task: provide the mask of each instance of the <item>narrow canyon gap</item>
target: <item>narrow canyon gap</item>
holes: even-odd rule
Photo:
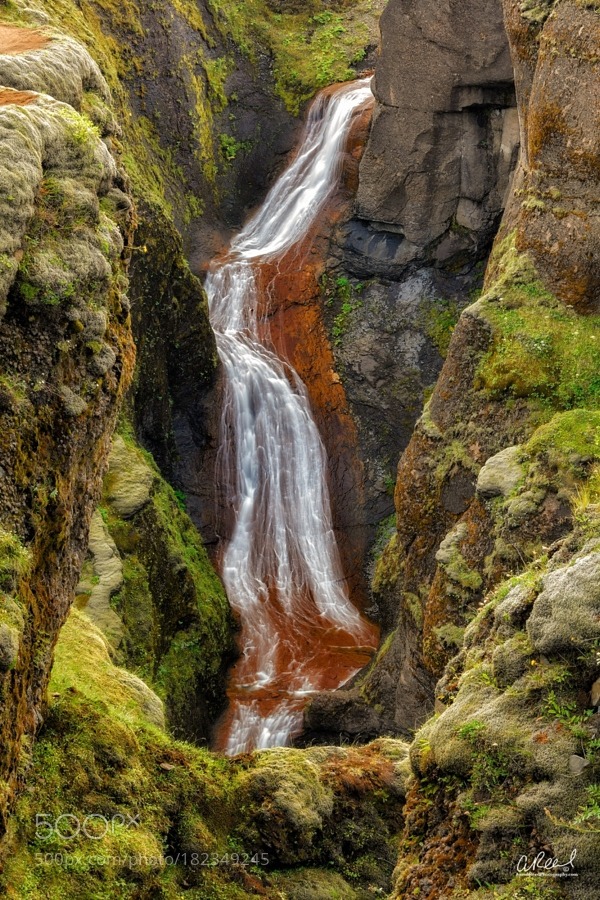
[[[205,281],[210,313],[225,378],[218,475],[232,517],[229,540],[222,555],[221,573],[231,604],[241,619],[240,657],[230,676],[228,709],[217,730],[216,746],[230,755],[285,744],[302,729],[302,710],[311,692],[338,688],[366,664],[377,643],[378,629],[362,617],[349,598],[332,527],[324,448],[312,415],[307,391],[293,368],[276,354],[269,338],[265,305],[257,277],[262,263],[275,264],[305,238],[338,182],[345,141],[355,115],[372,102],[369,78],[321,94],[311,108],[302,143],[292,163],[275,184],[260,209],[232,243],[226,257],[214,262]]]

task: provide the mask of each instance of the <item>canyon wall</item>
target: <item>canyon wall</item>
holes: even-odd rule
[[[350,734],[417,733],[411,748],[414,782],[406,806],[407,823],[397,871],[396,896],[446,897],[454,890],[487,897],[481,883],[501,885],[496,896],[518,896],[529,887],[516,876],[519,857],[530,859],[539,852],[568,859],[575,849],[577,875],[555,890],[586,899],[598,894],[594,800],[598,770],[598,605],[594,568],[597,562],[598,292],[593,261],[597,259],[599,178],[597,129],[599,20],[596,5],[566,1],[536,5],[506,1],[504,11],[515,69],[522,149],[517,174],[487,271],[482,296],[463,312],[455,329],[441,375],[399,465],[395,494],[396,528],[374,572],[374,597],[396,624],[372,668],[351,691],[317,699],[307,711],[308,727],[330,733],[333,725]]]
[[[232,48],[216,23],[232,28],[225,4],[156,3],[140,12],[137,3],[29,1],[22,6],[2,0],[0,39],[1,232],[0,523],[0,625],[2,888],[10,898],[105,896],[278,897],[358,900],[393,889],[393,897],[597,897],[597,876],[600,516],[598,252],[598,7],[591,1],[503,3],[516,80],[521,156],[480,298],[458,314],[479,282],[516,153],[515,113],[498,4],[390,2],[382,22],[384,45],[375,81],[379,107],[363,161],[355,216],[340,215],[320,285],[332,352],[320,377],[334,384],[341,414],[355,417],[366,475],[368,528],[386,514],[386,461],[408,442],[396,475],[394,521],[381,530],[372,593],[387,636],[371,669],[349,690],[315,700],[306,715],[311,737],[377,738],[370,746],[275,750],[228,762],[171,736],[204,740],[222,701],[223,666],[232,650],[228,607],[184,505],[134,438],[131,419],[177,486],[211,438],[216,360],[202,291],[183,254],[199,234],[198,270],[249,201],[242,162],[251,152],[218,91],[243,91],[247,69],[267,83],[277,123],[263,175],[292,138],[297,110],[316,75],[286,67],[281,49],[253,57],[238,30]],[[140,815],[140,829],[118,828],[105,837],[106,865],[99,864],[82,834],[69,846],[79,854],[77,866],[37,864],[40,851],[64,852],[59,835],[36,835],[36,817],[105,815]],[[206,123],[211,72],[211,134],[231,206],[208,187],[205,157],[187,160],[204,146],[190,121]],[[541,853],[567,861],[575,849],[575,879],[516,878],[518,860]],[[341,2],[312,24],[320,55],[328,53]],[[272,2],[259,15],[322,16],[316,4]],[[142,361],[111,451],[117,412],[133,371],[132,324]],[[187,504],[199,521],[210,494],[196,471]],[[177,854],[214,854],[227,862],[211,867],[173,861]],[[197,71],[181,60],[207,28]],[[317,299],[318,265],[311,268],[305,300]],[[207,192],[204,224],[189,184]],[[443,370],[413,432],[422,395]],[[256,856],[251,869],[232,850]]]
[[[265,40],[269,18],[233,30],[229,6],[160,3],[141,9],[134,3],[11,3],[0,3],[0,108],[4,169],[0,185],[3,217],[1,294],[2,308],[2,603],[1,615],[2,729],[2,865],[18,849],[2,888],[22,898],[42,887],[19,868],[37,840],[32,831],[39,810],[51,801],[40,794],[40,785],[53,782],[54,811],[98,809],[94,794],[104,780],[104,767],[120,769],[141,734],[163,735],[145,751],[142,767],[159,765],[164,742],[177,757],[174,740],[162,731],[204,742],[223,703],[224,665],[232,652],[233,625],[223,592],[185,508],[184,494],[172,490],[133,434],[132,421],[171,479],[184,470],[219,412],[213,397],[217,360],[203,293],[183,254],[195,245],[197,271],[266,187],[266,178],[292,146],[300,104],[322,83],[348,75],[370,49],[373,19],[372,4],[360,3],[345,16],[353,36],[332,49],[332,39],[344,29],[337,10],[321,16],[315,3],[291,11],[285,35],[274,31],[274,47]],[[80,876],[39,871],[44,888],[81,895]],[[183,808],[168,802],[161,822],[151,823],[147,850],[156,850],[155,833],[167,838]],[[58,771],[49,763],[42,734],[57,747],[73,721],[79,738],[70,733]],[[406,751],[399,743],[380,772],[385,794]],[[27,776],[35,805],[8,815]],[[213,496],[209,477],[186,506],[197,511]],[[78,741],[85,767],[76,773],[69,762],[68,745]],[[394,785],[394,831],[399,828],[403,778]],[[289,827],[312,833],[311,815],[301,814]],[[292,52],[305,65],[293,73],[282,66]],[[61,636],[49,699],[47,689],[59,632]],[[388,850],[382,884],[388,884],[393,860]],[[201,770],[211,764],[208,755],[192,757]],[[326,821],[334,810],[327,793],[322,812]],[[316,770],[308,763],[307,803]],[[372,782],[368,753],[363,794]],[[366,833],[369,852],[384,852]],[[138,362],[131,390],[135,354],[132,335],[138,346]],[[119,437],[110,444],[120,407]],[[152,864],[143,876],[152,891]],[[323,849],[311,861],[326,861]]]
[[[515,103],[511,59],[504,28],[501,4],[496,0],[469,0],[465,3],[420,3],[409,0],[390,0],[381,19],[382,45],[374,81],[374,92],[379,104],[363,162],[355,214],[368,228],[351,234],[350,247],[357,257],[383,259],[396,267],[419,259],[447,266],[487,248],[496,231],[511,176],[519,133]]]
[[[373,82],[376,105],[359,172],[352,186],[355,203],[334,225],[321,282],[321,314],[333,351],[334,369],[343,390],[345,405],[355,425],[357,466],[349,470],[330,439],[333,495],[342,498],[341,544],[348,543],[345,534],[356,535],[363,554],[354,553],[354,569],[372,578],[374,556],[391,534],[396,463],[400,452],[408,445],[415,424],[441,370],[452,332],[461,312],[481,289],[484,269],[501,216],[517,160],[519,131],[510,55],[499,0],[461,4],[418,4],[391,0],[381,18],[382,39]],[[395,625],[395,611],[371,595],[368,608],[387,633]],[[357,483],[358,489],[348,493],[347,483]]]

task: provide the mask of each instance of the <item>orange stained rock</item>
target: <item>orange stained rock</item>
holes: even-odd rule
[[[14,105],[18,105],[22,106],[31,104],[37,99],[38,95],[35,93],[27,91],[19,91],[8,88],[0,89],[0,106]]]
[[[328,475],[334,526],[339,536],[338,545],[349,596],[357,607],[364,610],[366,595],[363,572],[365,545],[359,529],[353,527],[357,511],[363,500],[364,469],[358,453],[358,435],[341,380],[335,371],[335,361],[323,319],[320,280],[325,268],[330,236],[337,222],[348,216],[360,159],[371,115],[371,109],[357,116],[345,148],[338,186],[315,222],[301,241],[277,258],[258,259],[253,265],[257,291],[258,316],[264,323],[259,329],[260,339],[293,367],[307,389],[313,414],[330,461]],[[379,642],[379,627],[364,619],[360,638],[320,617],[315,600],[308,591],[297,599],[294,608],[303,612],[292,619],[271,587],[265,611],[267,630],[276,646],[275,677],[262,687],[256,681],[257,662],[251,651],[241,656],[229,672],[229,705],[215,729],[215,749],[226,750],[238,707],[253,702],[255,711],[263,721],[286,704],[289,711],[299,713],[310,698],[296,689],[299,671],[315,691],[334,690],[368,664]],[[253,644],[247,622],[241,621],[240,648]],[[297,716],[298,731],[301,727],[302,717]],[[333,94],[337,85],[327,90]]]
[[[50,43],[50,39],[39,31],[31,29],[8,25],[0,25],[0,54],[9,55],[17,55],[32,50],[42,49]]]

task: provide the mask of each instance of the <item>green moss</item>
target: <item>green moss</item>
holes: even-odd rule
[[[517,252],[514,232],[497,247],[491,265],[495,276],[480,302],[480,310],[493,327],[493,347],[481,360],[476,379],[476,386],[484,388],[495,398],[510,396],[527,397],[558,409],[570,409],[578,407],[600,408],[600,316],[582,317],[547,292],[528,255]]]
[[[219,138],[220,149],[223,157],[227,162],[231,162],[241,153],[247,153],[251,148],[251,143],[247,141],[240,142],[230,135],[220,133]]]
[[[123,898],[156,897],[165,900],[240,900],[253,895],[252,887],[274,899],[280,895],[269,880],[263,889],[261,876],[267,865],[257,865],[253,872],[234,864],[200,865],[205,853],[226,861],[232,853],[266,856],[271,868],[280,856],[294,867],[307,856],[332,872],[320,880],[317,873],[290,879],[290,883],[344,885],[336,869],[347,868],[352,879],[366,886],[369,875],[385,882],[393,866],[394,848],[391,839],[400,822],[400,811],[404,792],[406,744],[386,739],[364,748],[316,748],[304,751],[281,748],[235,762],[175,740],[149,723],[135,691],[110,660],[102,635],[80,613],[73,612],[60,635],[50,687],[50,704],[42,731],[34,747],[28,773],[28,790],[22,793],[9,826],[7,864],[0,881],[0,889],[9,900]],[[59,831],[77,831],[76,822],[86,826],[70,840],[63,840],[53,826],[61,816]],[[43,854],[63,854],[47,861]],[[368,859],[379,865],[369,870]]]
[[[557,0],[523,0],[520,5],[521,14],[526,21],[535,25],[542,25],[549,16],[556,4]]]
[[[448,649],[460,649],[462,646],[465,629],[449,623],[444,625],[434,628],[434,633],[437,639],[442,645]]]
[[[15,534],[0,527],[0,590],[12,590],[16,579],[27,572],[31,562],[31,555],[29,551]]]
[[[443,445],[437,455],[436,460],[437,463],[435,471],[436,478],[439,482],[443,482],[451,470],[458,465],[476,474],[479,470],[479,465],[475,462],[462,442],[458,440],[454,440],[449,443]]]
[[[145,680],[152,684],[154,677],[156,647],[158,636],[158,627],[146,568],[136,556],[136,554],[123,556],[123,585],[120,591],[111,598],[111,604],[122,619],[126,628],[121,649],[128,666]],[[117,530],[118,526],[113,520],[113,529]]]
[[[482,585],[482,577],[478,572],[470,568],[460,553],[455,550],[445,566],[446,573],[451,580],[470,590],[476,590]]]
[[[224,37],[232,37],[239,48],[253,59],[260,48],[268,48],[273,55],[276,90],[292,113],[297,114],[302,103],[312,97],[318,89],[336,81],[346,81],[356,76],[352,64],[360,62],[368,45],[376,42],[376,22],[385,4],[379,0],[358,0],[346,5],[343,13],[320,9],[320,3],[307,2],[305,10],[278,13],[264,0],[247,0],[243,3],[226,0],[209,0],[209,6],[214,16],[216,25]]]
[[[421,629],[423,624],[423,605],[419,597],[415,594],[406,591],[402,596],[402,601],[409,612],[411,617],[417,628]]]
[[[360,309],[363,304],[360,296],[365,286],[363,282],[352,280],[345,276],[334,277],[326,274],[321,281],[321,289],[324,302],[326,307],[334,307],[336,312],[331,329],[331,334],[334,346],[340,346],[344,335],[354,318],[354,313]]]
[[[525,446],[526,452],[532,456],[542,453],[552,453],[554,460],[561,457],[565,464],[594,460],[600,460],[600,411],[584,409],[574,409],[564,412],[558,413],[547,423],[539,427],[533,434]]]
[[[187,745],[177,743],[148,723],[134,693],[122,682],[99,633],[84,617],[74,611],[60,634],[50,688],[51,704],[42,734],[34,747],[27,791],[21,796],[8,834],[13,848],[3,878],[4,895],[14,900],[33,900],[41,897],[90,898],[136,897],[142,883],[147,894],[171,900],[182,896],[184,882],[194,881],[188,897],[204,897],[203,876],[218,889],[220,877],[180,864],[166,865],[165,855],[228,849],[226,834],[231,825],[231,791],[234,769],[226,762]],[[76,821],[86,826],[69,841],[60,837],[60,832],[76,831]],[[198,824],[194,846],[188,823],[194,818]],[[61,815],[58,831],[39,822],[54,824]],[[44,863],[43,854],[63,854]],[[98,839],[88,838],[85,832],[98,835],[108,833]],[[132,817],[137,824],[127,825]]]
[[[460,314],[460,311],[455,301],[444,299],[436,299],[427,310],[424,317],[425,332],[437,348],[442,358],[446,357],[452,335]]]
[[[119,466],[110,467],[105,480],[104,519],[123,559],[123,587],[113,599],[113,604],[124,622],[126,630],[122,649],[126,663],[151,684],[164,701],[170,726],[185,736],[204,740],[224,701],[224,666],[232,650],[233,627],[228,603],[221,583],[209,559],[198,532],[187,514],[179,496],[161,476],[151,455],[137,444],[131,424],[123,417],[118,432],[126,445],[119,457]],[[140,464],[154,475],[148,502],[130,520],[121,518],[109,499],[119,497],[119,478],[126,484],[130,472],[139,471]]]
[[[392,536],[377,562],[373,579],[372,586],[374,593],[378,593],[394,585],[397,581],[401,572],[402,562],[397,532]]]

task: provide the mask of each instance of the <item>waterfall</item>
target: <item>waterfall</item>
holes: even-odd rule
[[[301,730],[303,706],[312,691],[338,687],[365,663],[365,648],[374,646],[374,630],[353,606],[348,596],[333,530],[326,475],[327,459],[303,383],[288,363],[277,356],[267,338],[256,274],[260,262],[277,260],[305,238],[338,181],[346,138],[354,115],[372,100],[368,78],[320,95],[312,105],[299,151],[290,166],[277,180],[263,204],[232,243],[225,258],[212,265],[205,283],[211,319],[224,372],[224,406],[221,426],[218,478],[233,516],[233,529],[222,558],[221,574],[231,605],[241,618],[241,657],[232,671],[229,690],[230,708],[222,733],[222,750],[231,755],[258,748],[284,745]]]

